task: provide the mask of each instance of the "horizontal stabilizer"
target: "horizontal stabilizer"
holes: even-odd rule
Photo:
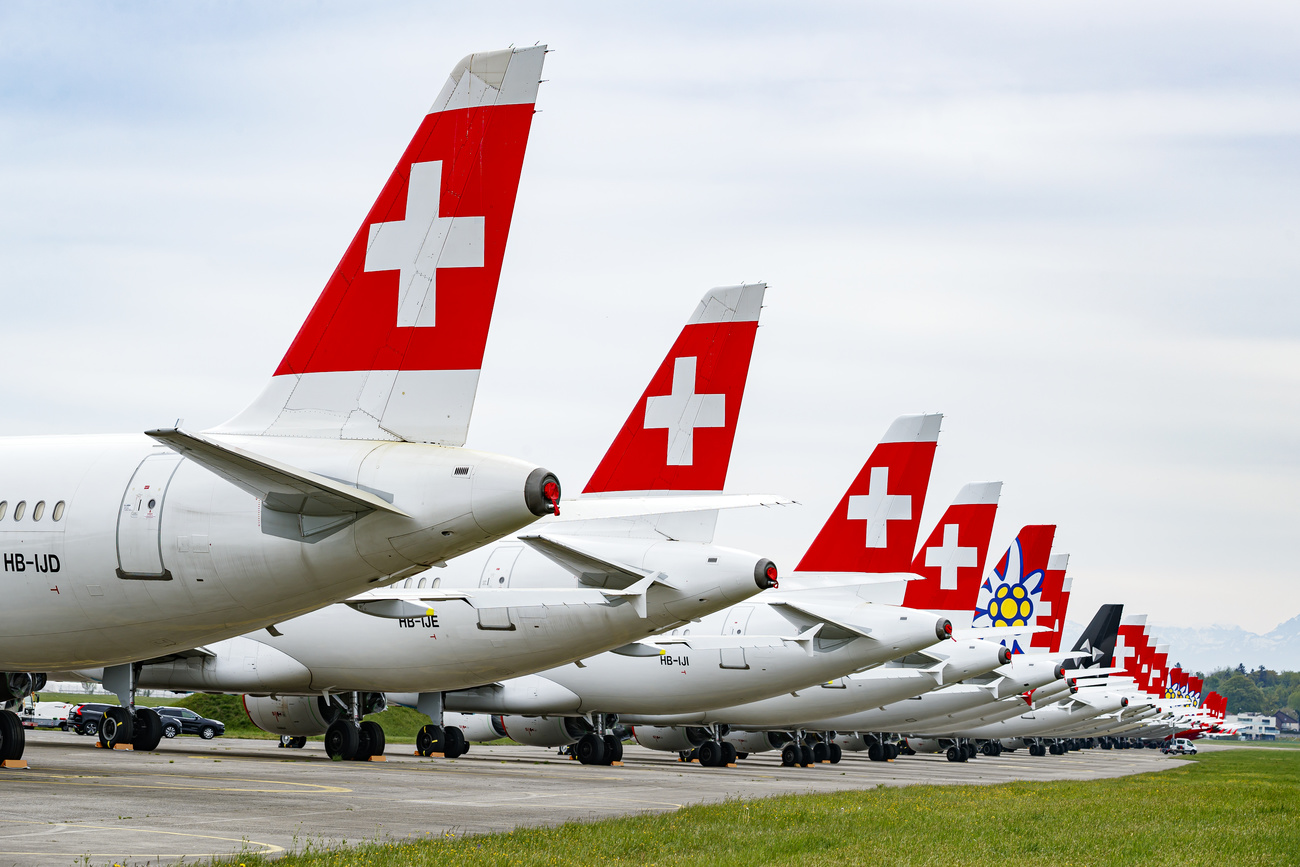
[[[971,627],[953,630],[953,636],[955,640],[984,639],[998,641],[1036,633],[1053,631],[1051,627],[1043,626],[1026,626],[1012,627]]]
[[[835,616],[835,609],[829,606],[803,604],[799,605],[786,601],[771,602],[773,607],[789,616],[793,615],[793,619],[808,627],[825,624],[819,636],[830,640],[846,637],[856,638],[860,637],[871,638],[869,628],[853,625]]]
[[[320,517],[380,511],[404,517],[410,516],[377,495],[236,447],[176,429],[160,429],[145,432],[151,437],[263,501],[264,507],[273,511]]]
[[[530,535],[517,538],[570,572],[582,583],[595,586],[625,589],[650,576],[650,572],[602,558],[571,545],[543,535]]]
[[[565,500],[560,505],[560,517],[544,519],[543,524],[563,523],[569,521],[651,516],[703,511],[764,506],[780,506],[797,504],[796,500],[772,494],[702,494],[675,496],[587,496],[572,500]]]

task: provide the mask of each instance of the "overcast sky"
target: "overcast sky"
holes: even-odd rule
[[[261,390],[453,63],[470,51],[544,42],[550,45],[469,444],[542,462],[578,492],[700,295],[711,286],[762,280],[770,284],[731,473],[732,490],[784,492],[804,506],[723,517],[717,538],[793,566],[892,417],[921,410],[946,413],[922,534],[966,480],[1004,480],[995,552],[1025,523],[1055,522],[1076,583],[1070,618],[1084,623],[1100,602],[1119,602],[1161,624],[1234,624],[1262,632],[1300,612],[1300,6],[1292,3],[1087,2],[765,4],[365,3],[4,3],[0,10],[0,435],[136,431],[182,419],[195,430],[229,418]]]

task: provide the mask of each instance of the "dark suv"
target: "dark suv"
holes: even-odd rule
[[[225,725],[221,721],[202,717],[191,710],[185,708],[161,706],[154,708],[162,717],[164,737],[171,738],[179,734],[196,734],[205,739],[211,739],[225,733]]]
[[[104,709],[112,705],[97,703],[84,703],[71,708],[68,713],[66,729],[74,731],[79,735],[89,735],[94,736],[98,734],[100,722],[103,716]]]

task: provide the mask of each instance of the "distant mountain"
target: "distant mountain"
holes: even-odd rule
[[[1220,626],[1197,628],[1153,625],[1150,631],[1170,645],[1170,663],[1181,663],[1184,670],[1210,672],[1216,669],[1236,666],[1241,663],[1251,670],[1261,665],[1274,670],[1300,670],[1300,615],[1283,623],[1263,636],[1237,627]]]
[[[1268,669],[1300,671],[1300,615],[1281,624],[1264,636],[1235,626],[1217,626],[1197,628],[1152,625],[1148,631],[1170,646],[1170,663],[1180,663],[1185,671],[1209,673],[1219,668],[1234,668],[1240,663],[1252,670],[1262,664]],[[1063,632],[1062,649],[1072,648],[1083,630],[1084,625],[1067,620]]]

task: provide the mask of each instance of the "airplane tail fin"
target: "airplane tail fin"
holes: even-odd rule
[[[1051,553],[1048,559],[1040,605],[1035,613],[1037,625],[1047,627],[1050,631],[1033,635],[1030,641],[1031,652],[1059,653],[1072,584],[1066,573],[1070,555],[1063,553]]]
[[[906,415],[894,421],[838,504],[796,568],[801,572],[907,572],[910,567],[942,419],[942,414]]]
[[[998,482],[969,483],[961,489],[913,560],[910,570],[923,578],[907,582],[902,605],[907,607],[946,613],[957,628],[966,626],[977,595],[986,560],[1002,484]]]
[[[536,47],[472,54],[459,63],[421,123],[263,393],[242,412],[211,433],[426,442],[461,446],[467,435],[546,49]]]
[[[1056,525],[1029,525],[1023,527],[1002,558],[979,587],[972,623],[976,627],[999,627],[1036,626],[1041,607],[1051,547]],[[1017,639],[1010,645],[1014,654],[1024,652]]]
[[[1098,610],[1072,649],[1077,652],[1088,653],[1087,657],[1068,661],[1064,664],[1066,668],[1100,668],[1111,667],[1113,663],[1113,655],[1123,611],[1123,604],[1103,604]]]
[[[585,487],[584,496],[631,492],[661,494],[722,491],[725,482],[766,287],[765,283],[715,288],[704,295]]]

